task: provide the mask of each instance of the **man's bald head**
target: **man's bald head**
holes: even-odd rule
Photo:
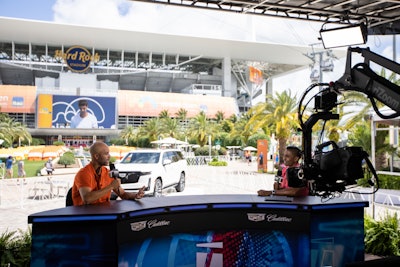
[[[108,147],[105,143],[98,141],[95,142],[95,143],[91,145],[89,151],[92,157],[96,154],[102,153],[101,152],[101,151],[108,148]]]

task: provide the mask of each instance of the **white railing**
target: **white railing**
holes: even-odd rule
[[[18,207],[23,208],[30,205],[39,203],[41,201],[51,201],[58,198],[65,198],[67,191],[72,184],[72,180],[67,178],[47,177],[39,176],[41,177],[22,178],[0,179],[0,208],[11,207]]]

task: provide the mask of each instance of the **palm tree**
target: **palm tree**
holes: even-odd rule
[[[163,110],[159,113],[159,118],[162,119],[166,118],[170,118],[169,111],[165,109]]]
[[[297,98],[291,95],[291,90],[286,90],[281,93],[276,93],[275,97],[268,95],[265,103],[260,103],[249,110],[249,113],[252,115],[248,123],[247,128],[251,127],[255,130],[269,128],[271,132],[275,132],[275,135],[278,141],[279,151],[279,158],[282,163],[283,159],[283,154],[290,136],[298,126],[297,115]]]
[[[129,143],[129,141],[133,141],[137,138],[138,130],[138,129],[131,125],[126,126],[121,132],[120,137],[125,140],[125,144],[128,145]]]
[[[3,117],[1,122],[0,123],[0,138],[4,140],[3,146],[5,146],[12,147],[12,146],[15,142],[26,141],[31,142],[32,138],[30,134],[27,130],[26,127],[19,122],[15,121],[14,119],[7,116],[8,117]]]
[[[139,135],[148,137],[148,138],[150,142],[153,141],[158,140],[158,138],[162,132],[161,130],[162,128],[161,122],[159,118],[153,118],[146,121],[144,125],[140,127],[139,131]]]
[[[250,118],[249,114],[243,114],[234,124],[229,136],[231,140],[240,140],[242,146],[246,146],[251,135],[255,134],[254,128],[252,128],[248,127]]]
[[[165,117],[161,119],[161,131],[164,135],[165,134],[170,137],[175,137],[179,131],[179,124],[177,119],[168,117]]]
[[[362,147],[369,155],[371,152],[371,123],[367,121],[360,121],[353,129],[353,130],[349,136],[349,141],[350,145]],[[375,167],[377,170],[381,170],[387,167],[387,160],[386,153],[393,153],[397,150],[387,142],[388,137],[387,133],[383,131],[377,131],[375,139],[376,147],[376,152]]]
[[[189,131],[191,136],[195,138],[196,138],[198,144],[202,147],[207,143],[208,136],[213,134],[213,126],[211,122],[207,119],[206,114],[202,111],[197,115],[191,119],[189,126]]]
[[[187,115],[188,111],[186,109],[180,108],[175,114],[178,120],[179,119],[181,121],[186,121],[187,117]]]
[[[215,118],[217,122],[218,123],[219,123],[224,120],[224,117],[225,115],[223,111],[217,111],[216,115],[215,113]]]

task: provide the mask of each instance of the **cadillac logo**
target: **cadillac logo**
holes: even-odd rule
[[[141,221],[139,222],[132,223],[130,224],[131,226],[131,230],[134,231],[140,231],[146,228],[147,221]]]
[[[260,221],[264,221],[265,219],[265,214],[255,213],[248,213],[247,216],[248,214],[248,219],[251,221],[259,222]]]

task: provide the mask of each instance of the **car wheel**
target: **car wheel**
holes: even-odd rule
[[[182,192],[185,188],[185,174],[183,171],[180,175],[180,179],[178,185],[175,187],[177,192]]]
[[[162,182],[160,178],[157,178],[154,185],[154,191],[153,195],[154,197],[158,197],[162,196]]]

